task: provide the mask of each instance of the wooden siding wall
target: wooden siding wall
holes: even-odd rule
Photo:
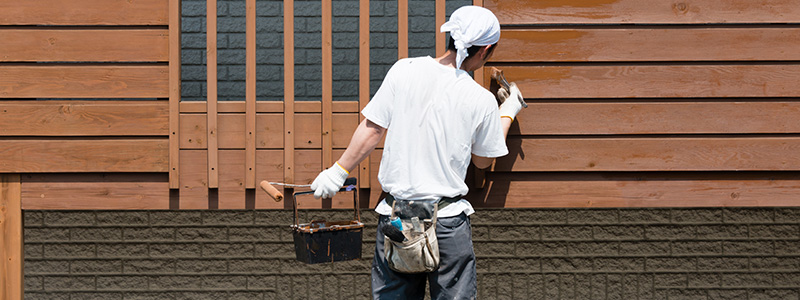
[[[790,0],[728,1],[702,0],[667,3],[656,1],[474,1],[494,11],[503,25],[503,38],[489,65],[503,69],[510,80],[517,82],[531,107],[523,111],[511,132],[509,156],[498,160],[491,172],[474,172],[468,182],[478,185],[469,198],[479,207],[795,205],[800,170],[798,124],[800,21],[798,4]],[[180,2],[176,0],[116,1],[48,1],[25,4],[0,4],[0,75],[0,151],[0,173],[22,173],[22,209],[285,208],[287,203],[275,203],[253,188],[260,180],[305,184],[343,152],[369,98],[369,0],[360,0],[360,101],[337,101],[331,97],[331,2],[322,1],[322,100],[309,102],[294,102],[294,1],[284,0],[285,99],[255,99],[255,2],[247,0],[247,93],[242,101],[216,102],[215,39],[208,38],[209,101],[180,103]],[[360,185],[370,197],[364,206],[374,207],[381,189],[375,178],[381,149],[359,167]],[[398,56],[408,54],[407,1],[398,0]],[[347,199],[328,202],[306,201],[306,207],[349,207]],[[436,26],[444,22],[445,0],[436,0]],[[214,0],[209,1],[208,33],[215,35]],[[477,80],[490,87],[489,73],[478,69]],[[437,33],[437,51],[444,50],[443,34]]]
[[[180,90],[180,2],[176,0],[107,1],[87,0],[68,1],[58,0],[38,1],[0,1],[0,81],[0,173],[20,173],[22,209],[52,208],[57,209],[125,208],[169,208],[170,140],[177,137],[177,122],[171,122],[171,112],[177,113]]]
[[[501,41],[488,65],[502,69],[509,80],[517,83],[530,106],[522,111],[509,136],[510,155],[497,161],[484,188],[472,196],[488,206],[515,207],[555,206],[600,207],[648,206],[797,206],[800,189],[800,101],[800,3],[790,0],[714,0],[658,1],[652,0],[558,1],[485,0],[484,5],[496,13],[503,27]],[[492,84],[487,71],[482,79],[486,87]]]

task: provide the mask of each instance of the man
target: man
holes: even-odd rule
[[[509,128],[521,107],[522,96],[514,84],[510,91],[501,90],[498,94],[507,100],[498,108],[494,96],[474,81],[468,73],[482,67],[490,57],[500,36],[500,27],[497,18],[487,9],[475,6],[466,6],[456,10],[448,22],[441,27],[441,32],[450,32],[451,37],[449,49],[439,58],[421,57],[398,60],[389,71],[378,91],[362,112],[366,119],[359,125],[342,157],[331,167],[321,172],[311,185],[316,197],[330,198],[337,192],[350,172],[373,151],[385,133],[387,134],[379,174],[379,180],[384,191],[397,200],[439,199],[439,207],[436,234],[439,245],[440,263],[438,269],[428,273],[406,274],[390,269],[384,256],[384,241],[383,226],[389,226],[391,207],[384,198],[374,210],[380,214],[372,272],[372,290],[375,299],[424,299],[426,281],[430,284],[431,299],[474,299],[477,293],[476,272],[469,217],[474,211],[469,202],[461,197],[467,194],[468,188],[464,182],[470,159],[479,168],[489,167],[495,158],[508,154],[505,139]]]

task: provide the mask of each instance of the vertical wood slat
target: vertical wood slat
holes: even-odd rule
[[[284,96],[284,128],[285,132],[284,139],[284,182],[289,183],[294,183],[294,171],[292,168],[294,165],[294,136],[292,136],[294,129],[294,31],[294,0],[284,0]]]
[[[256,86],[256,0],[246,0],[246,103],[245,116],[246,120],[245,153],[245,189],[252,189],[256,187]]]
[[[218,188],[218,154],[217,131],[217,32],[217,0],[207,0],[207,130],[208,152],[208,188]]]
[[[332,0],[322,0],[321,25],[321,31],[322,43],[321,47],[322,73],[322,141],[322,169],[329,167],[333,164],[332,157],[332,139],[331,135],[332,127],[332,103],[333,99],[332,94],[333,83],[332,76],[332,4]]]
[[[408,56],[408,21],[408,0],[398,0],[398,13],[397,11],[398,19],[398,59],[407,58]]]
[[[445,50],[447,41],[445,40],[446,34],[440,31],[441,26],[445,23],[446,7],[446,0],[435,0],[435,26],[434,30],[435,34],[435,42],[436,56],[441,55]]]
[[[360,0],[359,23],[359,110],[362,110],[366,106],[370,99],[370,74],[369,70],[370,66],[370,49],[369,26],[370,22],[369,13],[370,13],[369,0]],[[368,156],[359,166],[359,184],[361,188],[370,188],[370,157]],[[363,115],[359,114],[359,122],[364,119]]]
[[[24,294],[23,271],[23,250],[21,196],[20,174],[0,174],[0,299],[23,299]]]
[[[169,189],[178,189],[180,185],[179,174],[180,121],[181,77],[181,4],[180,0],[170,0],[169,3],[169,128],[170,132],[169,139]]]
[[[473,183],[473,188],[483,188],[486,183],[486,169],[479,169],[475,168],[475,179]],[[474,71],[473,75],[477,82],[482,85],[484,81],[480,79],[484,77],[484,66]],[[473,5],[484,7],[484,0],[473,0]],[[489,170],[493,169],[493,166],[487,169]],[[488,86],[483,86],[488,89]],[[471,167],[475,167],[472,164]]]

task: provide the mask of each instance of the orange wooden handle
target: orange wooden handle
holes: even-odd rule
[[[283,197],[284,197],[282,193],[278,191],[278,189],[273,186],[267,181],[263,181],[260,183],[260,187],[272,198],[277,202],[283,201]]]

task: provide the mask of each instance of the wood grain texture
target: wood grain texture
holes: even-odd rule
[[[105,29],[0,29],[0,40],[4,41],[0,46],[0,62],[84,62],[88,61],[109,62],[168,62],[168,31],[164,29],[152,29],[148,30],[132,29],[117,30]]]
[[[796,84],[796,79],[800,77],[800,64],[729,65],[706,64],[702,65],[635,65],[627,66],[605,65],[569,66],[510,66],[502,68],[507,79],[516,82],[525,98],[636,98],[737,97],[800,97],[800,85]],[[491,79],[487,71],[482,82],[488,87]]]
[[[370,99],[370,49],[369,28],[370,24],[369,15],[370,11],[369,0],[360,0],[359,13],[359,91],[358,110],[361,111],[366,106]],[[370,159],[368,156],[359,166],[358,180],[360,188],[371,188],[370,177]],[[358,115],[358,121],[363,120],[363,115]]]
[[[257,149],[278,149],[283,147],[283,114],[258,114],[256,120],[256,143]],[[241,134],[245,129],[245,117],[241,114],[219,114],[219,149],[245,149],[245,137]],[[182,114],[181,119],[181,149],[207,149],[205,137],[205,115],[195,114]],[[296,114],[298,121],[297,131],[294,137],[299,149],[321,149],[321,135],[319,131],[321,119],[320,114]],[[334,148],[346,148],[357,125],[357,117],[356,113],[342,114],[337,113],[332,115],[332,144]]]
[[[139,0],[135,1],[117,0],[44,0],[40,1],[0,1],[0,25],[168,25],[168,1],[160,0]]]
[[[397,22],[398,26],[397,33],[398,34],[397,41],[397,49],[398,59],[401,59],[409,57],[409,11],[408,13],[409,0],[397,0]]]
[[[467,197],[475,207],[496,207],[519,208],[550,207],[693,207],[788,206],[798,206],[797,195],[800,190],[800,175],[796,172],[670,172],[663,173],[489,173],[488,183],[485,189],[472,191]]]
[[[580,135],[635,134],[744,134],[800,133],[800,122],[795,121],[800,117],[800,102],[727,102],[741,99],[725,99],[718,102],[672,102],[600,103],[554,103],[530,102],[528,109],[523,109],[517,117],[519,121],[512,124],[509,135]]]
[[[164,98],[168,97],[168,67],[159,65],[143,66],[74,65],[23,66],[17,65],[1,65],[0,70],[0,98]]]
[[[85,172],[168,172],[168,139],[163,139],[0,139],[0,168],[0,173],[38,173]]]
[[[179,171],[180,117],[181,87],[181,0],[169,0],[169,135],[169,177],[170,189],[178,189],[180,185],[179,178]]]
[[[675,61],[767,61],[800,60],[800,52],[793,50],[800,48],[800,28],[775,27],[731,28],[655,27],[647,28],[631,27],[622,29],[558,28],[506,29],[502,31],[502,39],[492,57],[490,62],[605,62],[620,61],[624,62]]]
[[[295,92],[294,88],[295,80],[294,67],[295,69],[294,56],[295,47],[294,44],[294,28],[295,24],[294,15],[294,0],[284,0],[283,5],[283,22],[284,52],[284,149],[284,176],[283,181],[287,183],[295,183],[295,170],[293,168],[295,160],[294,154],[295,146],[293,133],[295,128],[294,111],[295,113]]]
[[[538,1],[516,0],[484,0],[485,7],[493,11],[502,24],[602,24],[685,24],[726,23],[795,23],[800,21],[800,6],[793,0],[693,0],[671,1],[647,0],[578,0],[570,1],[552,0]]]
[[[0,276],[0,299],[24,299],[24,276],[23,223],[21,203],[21,183],[19,174],[0,174]]]
[[[164,101],[1,101],[0,105],[0,136],[168,136],[168,103]]]
[[[256,122],[256,83],[257,79],[256,74],[256,0],[247,0],[246,3],[246,127],[245,135],[246,137],[246,162],[245,167],[246,177],[245,184],[246,188],[251,189],[256,187]]]
[[[792,137],[682,137],[676,138],[667,137],[661,138],[558,138],[551,139],[537,138],[513,138],[508,141],[510,155],[497,159],[494,171],[512,171],[516,172],[537,171],[557,172],[564,171],[749,171],[773,170],[788,171],[800,170],[800,158],[793,154],[800,151],[800,138]]]
[[[217,0],[206,0],[206,24],[206,36],[207,46],[206,50],[207,98],[207,123],[208,167],[207,172],[209,188],[217,188],[219,180],[218,157],[218,118],[217,111],[218,89],[217,45]]]
[[[256,113],[277,113],[285,111],[284,107],[286,104],[282,101],[256,101]],[[245,101],[225,101],[223,102],[218,102],[218,113],[244,113],[246,104]],[[321,113],[321,101],[303,101],[292,104],[294,108],[293,112],[302,113]],[[206,101],[185,101],[180,104],[181,113],[207,113]],[[332,106],[333,113],[352,112],[357,113],[361,110],[357,101],[333,101]]]
[[[23,176],[23,186],[22,195],[23,209],[29,210],[54,209],[60,210],[145,209],[170,209],[170,196],[168,182],[168,175],[164,173],[139,173],[135,174],[117,173],[96,173],[94,174],[28,174]]]
[[[209,194],[207,178],[204,174],[207,162],[207,155],[206,150],[181,150],[181,157],[182,167],[179,209],[208,209],[211,203],[220,209],[279,209],[284,208],[285,203],[279,203],[274,201],[261,191],[256,191],[249,197],[244,186],[245,175],[242,171],[245,165],[245,150],[220,150],[220,185],[217,192],[216,199],[209,199]],[[282,182],[283,174],[283,150],[257,150],[256,178],[258,182],[265,180],[272,182]],[[283,192],[282,187],[277,187],[279,191]]]

